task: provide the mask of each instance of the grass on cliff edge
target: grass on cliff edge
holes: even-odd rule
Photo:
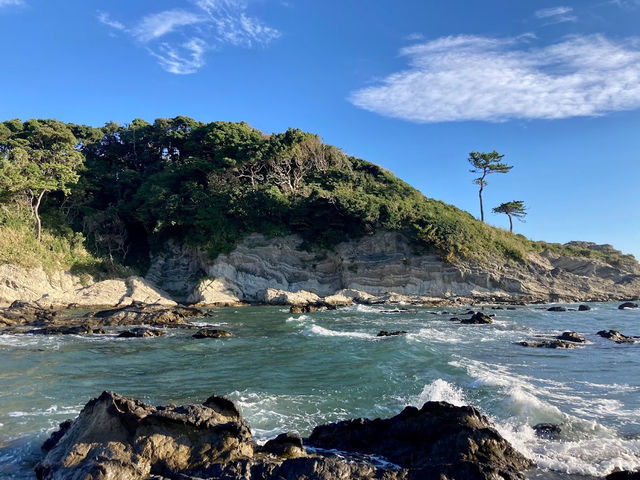
[[[14,205],[1,205],[0,210],[0,265],[5,264],[17,265],[26,268],[36,268],[41,267],[48,275],[57,270],[62,269],[83,277],[89,276],[94,279],[118,277],[131,275],[135,273],[127,268],[119,265],[111,265],[109,261],[92,255],[85,247],[85,240],[82,234],[63,228],[57,231],[44,226],[41,243],[36,238],[33,220],[28,210]]]

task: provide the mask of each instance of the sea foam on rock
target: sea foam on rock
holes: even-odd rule
[[[103,392],[99,397],[89,401],[74,421],[64,423],[43,446],[46,456],[35,466],[38,480],[65,480],[72,479],[95,480],[140,480],[165,477],[186,480],[242,479],[247,480],[306,479],[310,480],[367,479],[403,480],[434,479],[481,480],[522,479],[521,472],[532,467],[532,463],[512,448],[477,410],[471,407],[458,407],[442,402],[428,402],[420,409],[408,407],[394,417],[387,419],[358,419],[316,427],[306,443],[317,448],[310,452],[306,451],[301,438],[295,434],[283,434],[260,447],[253,439],[248,425],[233,402],[223,397],[212,396],[200,405],[156,407],[110,392]],[[365,461],[363,455],[376,455],[394,464],[383,467]],[[323,449],[340,449],[340,455]]]

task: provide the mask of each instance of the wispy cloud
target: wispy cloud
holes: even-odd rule
[[[572,14],[574,8],[566,6],[558,6],[556,7],[546,8],[538,10],[534,12],[534,16],[539,19],[543,19],[547,21],[547,23],[552,23],[573,22],[577,21],[577,17]]]
[[[420,41],[425,39],[424,35],[421,33],[419,33],[415,32],[417,33],[412,33],[405,36],[404,39],[404,40],[409,41]]]
[[[23,6],[27,4],[22,0],[0,0],[0,8],[10,6]]]
[[[278,30],[267,25],[259,19],[248,14],[248,3],[242,0],[192,0],[187,6],[148,14],[129,26],[110,17],[108,13],[98,12],[98,21],[114,29],[128,33],[136,42],[144,46],[165,71],[176,74],[193,74],[205,65],[206,52],[226,46],[249,48],[266,45],[278,38],[281,34]]]
[[[637,40],[614,41],[600,35],[588,36],[574,36],[552,45],[526,48],[521,39],[504,39],[476,36],[460,36],[446,37],[402,49],[401,54],[411,59],[409,68],[389,76],[378,85],[355,91],[349,98],[354,105],[383,115],[420,123],[469,120],[502,121],[510,119],[557,119],[581,116],[598,116],[608,112],[640,108],[640,47]]]
[[[125,31],[126,27],[120,22],[113,20],[108,13],[98,11],[97,17],[99,22],[103,24],[116,30]]]

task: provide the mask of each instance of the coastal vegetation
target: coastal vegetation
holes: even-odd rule
[[[510,227],[509,231],[513,233],[513,217],[517,218],[521,220],[526,216],[526,209],[524,205],[523,201],[517,201],[513,201],[505,202],[499,205],[491,210],[495,213],[502,213],[508,215]]]
[[[403,232],[411,241],[417,252],[433,252],[450,261],[500,259],[525,262],[528,254],[548,249],[616,261],[632,261],[632,257],[592,249],[586,244],[577,248],[532,241],[488,225],[456,207],[427,197],[380,166],[346,154],[336,147],[325,144],[318,136],[295,129],[268,135],[242,122],[201,122],[181,116],[149,123],[139,118],[124,126],[111,122],[100,128],[48,120],[11,120],[0,123],[0,167],[3,173],[0,188],[2,243],[0,261],[24,263],[43,258],[66,265],[91,265],[91,269],[116,273],[124,264],[143,273],[148,266],[149,254],[171,239],[205,248],[212,257],[231,250],[245,235],[255,232],[270,236],[297,234],[303,238],[303,248],[331,247],[339,242],[386,230]],[[508,171],[511,167],[501,163],[502,154],[475,154],[470,156],[479,172],[480,198],[487,174]],[[29,227],[29,211],[37,227]]]

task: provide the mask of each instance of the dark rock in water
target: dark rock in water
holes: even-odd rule
[[[186,307],[167,307],[155,305],[150,305],[134,302],[133,304],[122,307],[115,308],[88,313],[85,317],[90,318],[97,324],[105,326],[146,325],[157,327],[169,327],[190,328],[194,327],[187,321],[187,317],[206,316],[205,312],[199,309],[195,309]]]
[[[538,437],[551,440],[558,438],[562,430],[560,426],[555,424],[547,423],[540,423],[532,427]]]
[[[635,471],[616,471],[606,476],[606,480],[640,480],[640,469]]]
[[[634,309],[639,307],[640,306],[636,303],[632,302],[626,302],[619,305],[618,309]]]
[[[316,427],[306,442],[309,446],[382,456],[391,462],[410,471],[431,472],[429,478],[437,478],[450,472],[472,470],[484,472],[480,475],[467,477],[463,475],[449,478],[519,478],[519,471],[532,467],[532,463],[513,448],[490,424],[487,418],[483,416],[473,407],[458,407],[442,402],[426,402],[422,408],[407,407],[399,414],[389,419],[354,419]]]
[[[28,334],[47,335],[73,335],[94,334],[94,329],[90,325],[82,324],[84,325],[68,326],[63,325],[59,326],[50,326],[41,328],[33,329],[24,332]]]
[[[560,334],[562,335],[555,337],[559,340],[570,342],[583,343],[587,342],[586,341],[586,339],[577,333],[572,331],[567,331]]]
[[[164,335],[164,332],[162,330],[143,328],[133,328],[135,329],[127,330],[122,332],[117,336],[120,338],[142,338],[160,336]]]
[[[259,447],[254,442],[248,425],[241,417],[234,403],[224,397],[212,396],[202,405],[156,407],[107,391],[97,398],[89,401],[74,422],[66,422],[46,443],[48,452],[35,469],[38,480],[94,479],[141,480],[203,480],[346,480],[438,480],[444,478],[470,480],[523,479],[520,471],[534,466],[508,444],[477,410],[470,407],[457,407],[441,402],[428,402],[421,410],[410,406],[394,418],[372,420],[360,419],[317,427],[310,437],[320,449],[340,449],[340,455],[320,450],[308,455],[299,436],[285,433]],[[382,455],[397,466],[380,467],[367,462],[367,455]]]
[[[604,330],[597,332],[597,335],[601,336],[601,337],[615,341],[617,343],[634,343],[639,337],[626,336],[618,331],[614,330]]]
[[[500,306],[494,306],[490,308],[493,310],[504,310],[504,307]]]
[[[291,305],[290,309],[290,313],[294,314],[311,313],[321,310],[319,305],[308,304],[306,305]]]
[[[576,347],[576,343],[571,341],[557,340],[544,340],[540,342],[528,342],[526,341],[518,342],[519,345],[526,347],[542,348],[563,349],[571,349]]]
[[[73,420],[69,419],[59,424],[59,429],[53,432],[49,438],[45,441],[41,447],[42,450],[47,452],[54,448],[60,440],[72,426]]]
[[[379,337],[383,337],[400,335],[408,333],[405,331],[388,331],[382,330],[376,335]]]
[[[462,319],[461,322],[463,324],[489,324],[493,323],[492,318],[481,312],[477,312],[472,315],[472,317],[468,319]]]
[[[583,305],[579,305],[578,310],[579,311],[590,311],[591,309],[591,307],[587,305],[581,304]]]
[[[511,311],[516,310],[516,307],[511,306],[507,306],[509,307],[506,307],[506,309]]]
[[[547,309],[547,311],[554,312],[566,312],[567,310],[567,308],[560,306],[555,306]]]
[[[298,434],[289,432],[279,435],[274,439],[269,440],[262,448],[262,452],[270,453],[279,456],[283,456],[292,458],[305,455],[302,438]]]
[[[450,318],[450,321],[461,322],[461,319],[458,317],[454,317]]]
[[[191,337],[198,339],[209,338],[224,338],[233,337],[232,333],[224,330],[204,328],[202,328]]]

